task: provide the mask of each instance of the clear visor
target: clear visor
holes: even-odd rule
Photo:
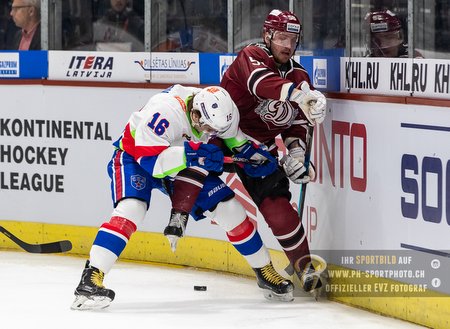
[[[372,36],[373,40],[373,41],[378,47],[382,49],[400,46],[402,44],[403,40],[402,35],[400,31],[396,31],[392,32],[388,32],[376,33],[376,34]]]
[[[289,48],[295,48],[299,39],[299,35],[295,33],[286,32],[280,31],[275,31],[272,36],[271,42],[275,44],[276,45]]]
[[[214,136],[218,134],[219,132],[218,130],[205,123],[203,119],[201,118],[200,117],[198,124],[198,125],[202,132],[208,133],[210,136]]]

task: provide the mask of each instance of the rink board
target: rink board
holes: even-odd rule
[[[346,250],[369,254],[374,250],[403,251],[405,246],[413,246],[447,253],[450,222],[449,192],[450,187],[449,142],[450,113],[446,107],[406,104],[375,103],[330,99],[327,119],[314,133],[313,158],[317,171],[317,180],[309,186],[304,215],[304,223],[313,251]],[[13,232],[17,229],[23,239],[46,241],[69,238],[74,244],[73,253],[87,255],[98,226],[109,218],[111,207],[109,183],[105,168],[112,152],[111,144],[121,132],[130,113],[142,107],[149,97],[163,89],[115,88],[92,88],[80,86],[36,85],[1,85],[2,111],[1,147],[2,151],[0,222]],[[144,223],[133,237],[123,256],[132,259],[180,264],[252,275],[251,271],[227,242],[224,232],[208,220],[189,223],[187,237],[180,242],[180,249],[174,256],[161,233],[168,220],[170,206],[168,198],[156,191]],[[363,297],[337,295],[339,300],[410,321],[435,327],[445,327],[449,325],[448,297],[435,302],[433,297]],[[285,268],[287,262],[277,242],[234,175],[223,175],[224,179],[235,191],[251,218],[255,220],[266,245],[273,250],[277,268]],[[448,294],[449,282],[441,276],[442,285],[429,291]],[[433,273],[430,268],[419,268],[427,273],[424,280],[429,286]],[[11,242],[2,236],[1,248],[14,248]],[[298,197],[297,186],[292,186],[294,207]],[[449,257],[438,258],[444,267],[449,265]],[[338,262],[334,265],[352,269],[352,265]],[[44,187],[38,181],[44,177],[49,180]]]
[[[180,239],[176,253],[172,253],[165,237],[161,233],[136,232],[119,259],[127,260],[177,265],[202,268],[249,276],[254,276],[253,272],[246,262],[229,243],[217,240],[187,237]],[[448,328],[450,303],[448,296],[436,293],[427,292],[422,297],[399,297],[391,296],[387,298],[379,297],[336,297],[331,292],[327,298],[340,302],[373,311],[382,315],[386,315],[435,328]],[[93,241],[97,232],[97,228],[40,223],[4,221],[0,221],[0,225],[7,227],[14,234],[29,243],[43,243],[68,239],[72,241],[74,248],[67,254],[87,256]],[[287,264],[287,259],[281,251],[270,250],[273,263],[278,270],[282,270]],[[0,249],[9,250],[16,250],[21,249],[5,236],[0,236]],[[352,285],[352,279],[340,279],[334,278],[329,280],[329,284],[338,285]],[[386,284],[386,280],[373,278],[370,284]],[[336,269],[334,264],[329,267]]]

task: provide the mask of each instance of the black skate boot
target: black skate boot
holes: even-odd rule
[[[71,307],[71,309],[77,310],[94,309],[101,309],[109,306],[114,299],[115,295],[114,291],[105,288],[103,284],[104,274],[102,271],[90,265],[89,259],[87,260],[80,282],[74,293],[76,298]]]
[[[185,231],[189,216],[189,214],[185,212],[179,212],[172,209],[170,218],[168,226],[164,230],[164,235],[168,238],[172,251],[175,252],[177,245],[178,239],[184,236]]]
[[[327,264],[325,260],[321,257],[317,255],[310,255],[311,261],[307,263],[306,267],[304,271],[298,275],[302,286],[304,291],[310,293],[316,300],[320,297],[324,283],[326,283],[327,273]]]
[[[320,289],[322,286],[322,282],[320,277],[317,273],[313,265],[311,264],[310,263],[308,269],[304,271],[304,272],[301,276],[301,281],[305,292],[311,292],[316,289]]]
[[[253,268],[257,279],[257,283],[260,288],[264,290],[264,297],[269,300],[286,301],[294,301],[293,293],[294,287],[293,283],[289,280],[284,278],[278,273],[276,271],[271,262],[269,264],[261,268]]]

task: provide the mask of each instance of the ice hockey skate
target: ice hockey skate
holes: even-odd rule
[[[317,301],[321,295],[322,289],[326,283],[327,271],[326,273],[327,264],[325,260],[320,256],[311,254],[310,257],[311,261],[307,263],[305,270],[303,272],[297,271],[299,274],[300,283],[304,291],[311,294]]]
[[[80,283],[75,290],[75,299],[70,309],[78,310],[101,309],[109,306],[114,299],[115,295],[114,291],[105,288],[103,284],[104,274],[102,271],[90,265],[89,259],[88,260],[83,271]]]
[[[257,281],[258,286],[263,289],[264,297],[269,300],[272,300],[288,302],[294,300],[293,293],[294,287],[293,283],[289,280],[284,278],[276,271],[271,262],[269,264],[261,268],[253,268],[256,275]]]
[[[171,215],[168,226],[164,230],[164,235],[168,238],[170,245],[172,251],[175,252],[177,245],[178,239],[184,236],[185,231],[188,220],[189,214],[184,212],[178,212],[172,209]]]

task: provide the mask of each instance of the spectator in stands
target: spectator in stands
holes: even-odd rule
[[[4,50],[5,49],[12,49],[13,40],[15,35],[20,28],[16,26],[10,14],[11,10],[12,0],[10,0],[0,4],[0,49]]]
[[[389,10],[381,10],[367,13],[364,20],[364,24],[367,40],[366,39],[367,53],[367,57],[408,57],[408,46],[405,41],[402,23],[398,16]],[[423,57],[420,53],[415,52],[414,57],[419,58]]]
[[[79,0],[67,0],[62,1],[61,24],[62,26],[61,31],[62,41],[61,48],[64,50],[92,50],[93,46],[92,42],[93,38],[93,17],[95,8],[93,1]]]
[[[104,16],[94,23],[94,40],[97,50],[118,51],[144,51],[144,21],[141,17],[128,7],[128,0],[110,0],[111,7]]]
[[[12,4],[10,14],[16,26],[20,28],[14,36],[10,49],[25,50],[40,50],[41,48],[40,14],[40,0],[14,0]]]

